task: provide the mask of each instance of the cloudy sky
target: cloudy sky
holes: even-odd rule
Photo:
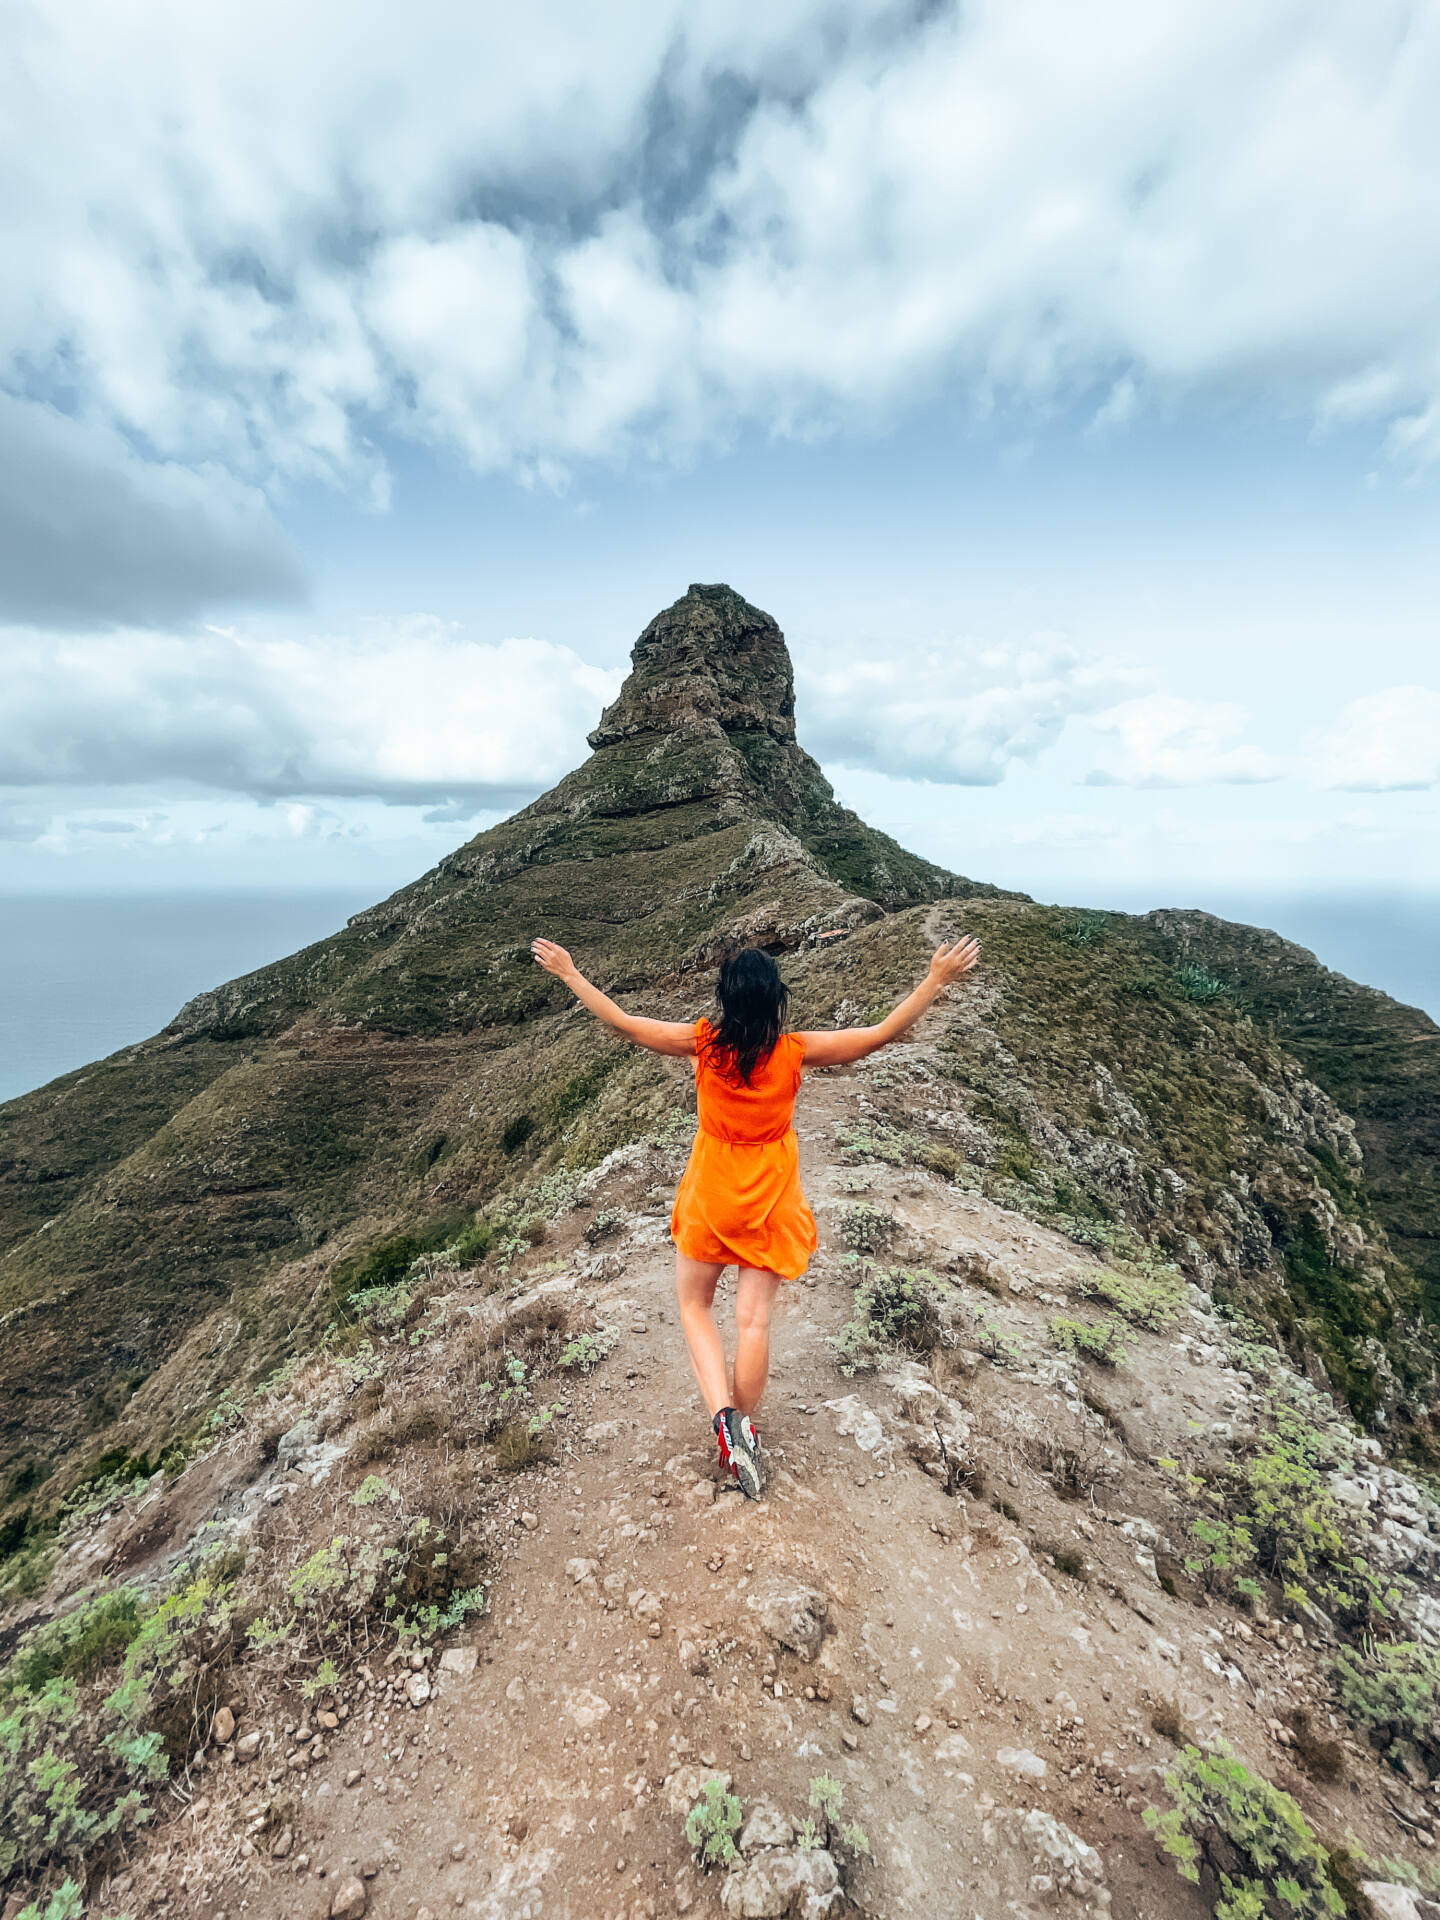
[[[1202,901],[1215,888],[1440,884],[1440,0],[1091,0],[689,2],[544,0],[509,11],[446,0],[245,0],[13,0],[0,113],[0,892],[338,885],[383,894],[573,765],[642,625],[692,580],[727,580],[782,621],[796,657],[802,737],[866,816],[957,869],[1055,897]]]

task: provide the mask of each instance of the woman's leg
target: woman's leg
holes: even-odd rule
[[[723,1266],[690,1258],[676,1251],[676,1295],[683,1329],[697,1382],[711,1416],[731,1402],[723,1344],[712,1313],[714,1295]]]
[[[737,1294],[738,1341],[734,1371],[734,1405],[743,1414],[752,1415],[762,1398],[769,1376],[769,1338],[772,1307],[781,1284],[780,1277],[772,1271],[744,1268],[740,1270]]]

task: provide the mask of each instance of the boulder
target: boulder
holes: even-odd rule
[[[807,1662],[814,1659],[823,1641],[830,1600],[826,1594],[788,1576],[775,1575],[764,1578],[747,1596],[746,1606],[755,1613],[763,1630],[777,1645],[794,1652]]]
[[[842,1899],[839,1868],[830,1853],[822,1848],[763,1848],[745,1857],[730,1870],[721,1893],[721,1908],[731,1920],[822,1920],[838,1908]]]

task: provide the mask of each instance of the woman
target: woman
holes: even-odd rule
[[[624,1037],[658,1053],[695,1059],[699,1127],[674,1205],[670,1230],[676,1247],[676,1293],[694,1375],[710,1411],[722,1461],[749,1499],[763,1491],[764,1472],[752,1416],[768,1383],[770,1311],[782,1282],[802,1275],[817,1244],[815,1222],[801,1189],[792,1108],[805,1068],[849,1064],[905,1034],[946,988],[977,965],[979,943],[970,937],[936,949],[925,978],[880,1024],[865,1027],[786,1034],[782,1026],[788,993],[773,959],[760,948],[745,949],[721,967],[718,988],[720,1018],[691,1024],[632,1017],[583,976],[565,948],[537,937],[531,951],[539,964],[564,982],[585,1006]],[[720,1273],[730,1264],[738,1268],[737,1345],[733,1374],[728,1374],[723,1344],[711,1310]]]

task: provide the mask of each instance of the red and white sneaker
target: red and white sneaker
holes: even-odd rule
[[[751,1420],[732,1407],[722,1408],[715,1416],[713,1424],[722,1464],[733,1476],[746,1498],[757,1499],[763,1490],[764,1475],[759,1456],[759,1440]]]

